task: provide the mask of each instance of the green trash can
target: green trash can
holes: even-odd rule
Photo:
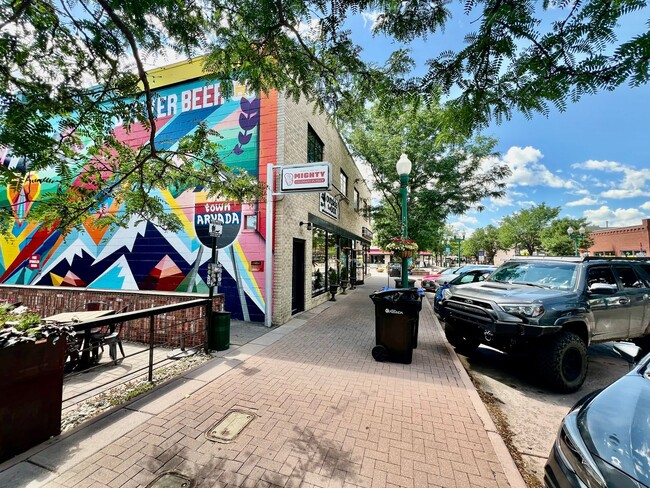
[[[220,351],[228,349],[230,346],[230,323],[231,313],[223,311],[213,311],[208,330],[208,349],[213,350]]]

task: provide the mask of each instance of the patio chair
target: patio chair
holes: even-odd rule
[[[117,365],[117,348],[118,346],[124,359],[125,355],[121,340],[121,330],[123,326],[123,322],[109,325],[109,326],[104,326],[101,330],[92,336],[93,342],[97,342],[98,347],[93,349],[94,357],[98,360],[100,355],[104,350],[104,346],[108,346],[109,350],[109,355],[112,361]],[[128,305],[117,311],[117,314],[123,313],[128,310],[129,306]],[[97,350],[101,348],[101,353]]]

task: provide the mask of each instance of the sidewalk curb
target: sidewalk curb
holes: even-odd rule
[[[508,482],[512,488],[528,488],[513,459],[505,443],[501,437],[492,419],[489,414],[468,374],[457,355],[453,347],[445,340],[444,343],[451,356],[460,378],[468,391],[472,403],[476,411],[482,422],[503,469]],[[440,323],[435,316],[431,304],[427,298],[426,303],[428,310],[433,316],[434,322],[440,333],[445,335]]]

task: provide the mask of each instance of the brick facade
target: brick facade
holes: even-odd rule
[[[313,106],[304,102],[296,103],[289,99],[280,97],[278,112],[278,149],[277,164],[303,164],[307,162],[307,141],[308,127],[312,128],[324,144],[323,160],[332,163],[333,185],[338,188],[341,169],[348,176],[348,193],[345,198],[339,196],[339,219],[334,219],[320,212],[319,203],[319,193],[296,193],[276,197],[273,294],[274,300],[272,319],[274,324],[281,324],[289,320],[291,316],[292,286],[292,260],[294,239],[305,241],[306,269],[304,280],[304,309],[308,310],[329,299],[330,295],[325,293],[312,297],[311,286],[311,277],[312,233],[299,223],[314,220],[313,216],[332,225],[343,229],[361,240],[363,227],[370,228],[370,221],[354,208],[354,189],[358,190],[361,201],[370,201],[370,192],[360,172],[336,128],[329,122],[324,114],[314,113]],[[336,189],[330,192],[335,196],[340,195]]]
[[[626,227],[608,228],[595,230],[590,232],[590,237],[593,241],[593,245],[588,250],[590,256],[626,256],[647,255],[650,248],[650,219],[643,219],[640,225]]]

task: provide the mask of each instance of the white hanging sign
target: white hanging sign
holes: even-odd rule
[[[281,189],[281,193],[300,192],[312,192],[329,190],[331,186],[332,174],[331,164],[328,162],[312,163],[300,165],[292,165],[280,167]]]

